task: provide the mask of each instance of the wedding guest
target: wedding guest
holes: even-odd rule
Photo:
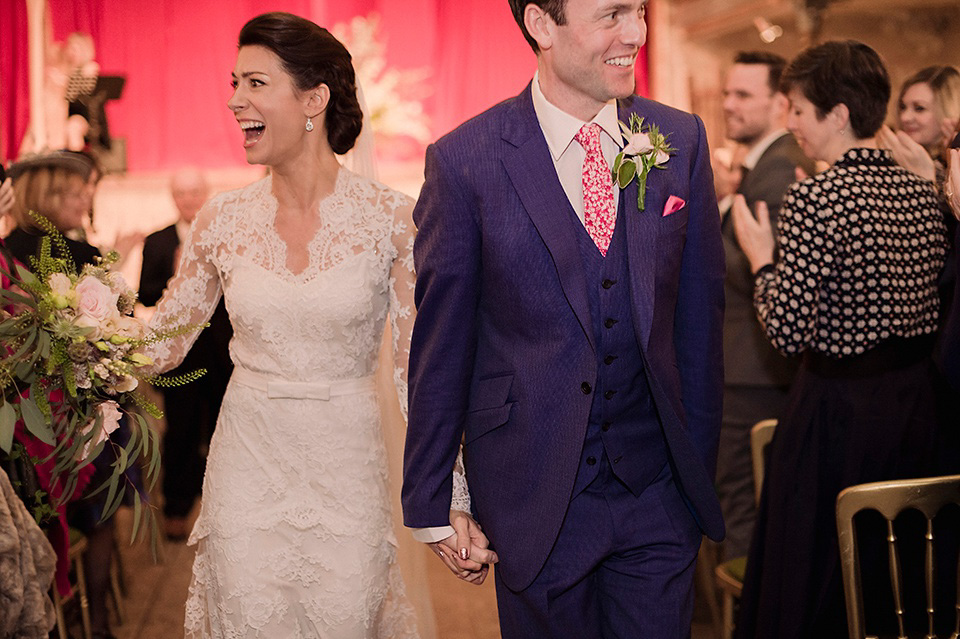
[[[951,304],[956,275],[956,247],[951,243],[957,224],[943,190],[946,173],[946,157],[947,145],[960,121],[960,71],[951,66],[931,66],[920,70],[905,81],[901,89],[897,105],[897,125],[900,130],[896,134],[886,126],[881,129],[879,137],[881,147],[889,149],[894,160],[912,172],[934,182],[941,196],[940,205],[948,231],[948,238],[951,242],[940,283],[941,313],[944,314]]]
[[[721,226],[725,251],[724,378],[723,422],[720,435],[716,483],[727,531],[721,547],[725,559],[746,555],[756,515],[752,462],[750,451],[750,430],[759,420],[778,417],[797,369],[796,358],[786,358],[771,345],[756,317],[753,306],[753,279],[746,257],[737,243],[728,205]],[[785,127],[787,99],[778,87],[786,62],[784,58],[768,52],[740,52],[728,73],[723,93],[723,107],[727,137],[746,149],[740,165],[742,176],[734,194],[742,194],[750,207],[761,201],[767,205],[774,226],[782,198],[795,179],[797,166],[812,174],[814,168]]]
[[[35,211],[47,218],[63,236],[70,257],[79,270],[85,264],[94,264],[101,254],[97,248],[83,241],[69,238],[69,234],[82,228],[91,208],[93,194],[89,186],[95,165],[87,155],[73,152],[59,151],[30,157],[14,164],[10,169],[15,195],[12,217],[17,226],[5,239],[6,246],[18,261],[29,267],[31,256],[37,256],[44,233],[28,212]],[[114,517],[100,522],[106,494],[101,492],[98,498],[73,502],[68,508],[67,522],[86,536],[88,547],[84,560],[91,625],[94,639],[111,639],[106,600],[115,545]],[[108,445],[92,465],[94,470],[90,485],[97,488],[112,474],[111,464],[116,460],[116,453]],[[125,444],[124,438],[129,437],[129,428],[123,425],[111,438],[120,445]]]
[[[897,165],[886,150],[878,149],[874,138],[884,119],[891,90],[887,72],[876,52],[860,42],[827,42],[803,51],[786,69],[781,84],[790,100],[788,124],[807,156],[831,164],[827,171],[791,186],[783,202],[776,241],[772,238],[767,205],[758,203],[755,216],[741,197],[733,209],[737,237],[755,275],[754,305],[768,337],[781,353],[801,355],[801,366],[775,434],[746,572],[737,633],[738,638],[847,637],[846,621],[835,519],[835,499],[842,488],[865,482],[924,475],[932,458],[937,423],[931,353],[937,322],[937,279],[948,243],[933,184]],[[870,607],[872,590],[887,581],[864,579]],[[774,263],[774,246],[779,247],[780,259]]]
[[[186,541],[188,531],[187,517],[201,491],[207,450],[233,366],[230,360],[228,347],[232,332],[225,306],[221,300],[209,321],[210,326],[202,331],[183,362],[172,374],[176,375],[200,369],[208,371],[204,376],[190,384],[160,389],[163,395],[166,421],[162,459],[164,470],[162,485],[165,534],[169,540]],[[187,237],[194,218],[209,196],[209,188],[204,175],[195,169],[183,169],[174,174],[170,184],[171,194],[178,213],[178,222],[148,236],[144,242],[138,301],[149,307],[154,306],[160,299],[169,281],[174,275],[181,247]]]

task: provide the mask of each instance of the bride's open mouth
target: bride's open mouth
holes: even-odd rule
[[[265,129],[265,125],[263,122],[251,120],[244,120],[239,122],[245,136],[244,143],[244,147],[249,148],[258,142],[262,135]]]

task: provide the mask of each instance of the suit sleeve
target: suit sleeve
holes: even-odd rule
[[[164,260],[167,256],[163,254],[160,238],[155,235],[145,239],[143,251],[143,257],[138,296],[140,302],[147,306],[155,306],[160,299],[167,284],[167,270],[164,266]]]
[[[452,486],[452,473],[461,439],[476,351],[478,302],[479,298],[481,236],[473,202],[466,190],[464,177],[455,172],[457,164],[445,159],[440,148],[433,144],[426,152],[425,183],[414,212],[414,220],[418,229],[414,247],[414,259],[417,275],[415,298],[417,311],[411,342],[409,373],[409,419],[404,458],[404,478],[402,496],[405,526],[415,528],[446,526],[449,522]]]
[[[721,421],[723,377],[722,332],[724,301],[723,281],[725,269],[719,217],[709,159],[709,151],[702,122],[695,116],[698,134],[690,180],[690,215],[682,261],[675,321],[675,347],[681,383],[682,401],[690,436],[697,447],[711,478],[715,474],[717,446]]]

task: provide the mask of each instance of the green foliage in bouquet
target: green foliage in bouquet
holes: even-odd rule
[[[133,489],[125,473],[135,462],[143,465],[148,491],[156,484],[160,469],[160,436],[148,425],[142,411],[160,419],[163,413],[137,390],[140,381],[166,387],[189,383],[205,373],[201,370],[167,379],[148,372],[154,361],[143,352],[146,346],[202,329],[205,325],[189,325],[152,333],[132,312],[137,297],[119,273],[109,271],[119,256],[113,251],[95,265],[85,265],[78,273],[63,237],[45,217],[31,212],[38,226],[46,232],[37,257],[31,257],[31,270],[10,262],[4,272],[13,285],[0,293],[0,402],[0,448],[7,456],[26,453],[14,447],[14,431],[20,419],[28,434],[54,448],[45,462],[53,460],[53,482],[60,482],[62,492],[55,504],[38,494],[33,512],[39,523],[75,493],[79,471],[97,457],[106,446],[114,447],[115,457],[110,478],[88,493],[88,497],[106,491],[102,520],[109,518],[119,507],[127,490]],[[137,493],[134,500],[134,522],[132,538],[136,538],[141,521],[150,525],[152,541],[157,541],[154,507],[143,508],[143,496]],[[108,437],[117,428],[122,410],[130,416],[131,437],[125,446],[119,446]],[[124,411],[123,406],[133,403],[142,410]]]

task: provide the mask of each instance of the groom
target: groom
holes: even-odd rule
[[[509,0],[514,16],[537,55],[538,72],[524,92],[462,125],[427,149],[426,182],[414,215],[419,230],[415,246],[418,312],[410,356],[410,404],[403,493],[405,523],[424,541],[441,541],[453,532],[448,523],[453,467],[461,440],[474,513],[500,559],[495,572],[501,630],[504,638],[687,637],[691,628],[693,568],[702,533],[721,539],[723,524],[713,485],[722,391],[721,331],[724,269],[718,214],[704,129],[699,118],[635,96],[634,63],[646,36],[645,0]],[[644,130],[656,125],[675,149],[647,178],[642,211],[635,178],[621,190],[610,178],[610,168],[624,143],[617,123],[634,114],[644,117]],[[464,544],[453,537],[444,541],[452,550]]]

